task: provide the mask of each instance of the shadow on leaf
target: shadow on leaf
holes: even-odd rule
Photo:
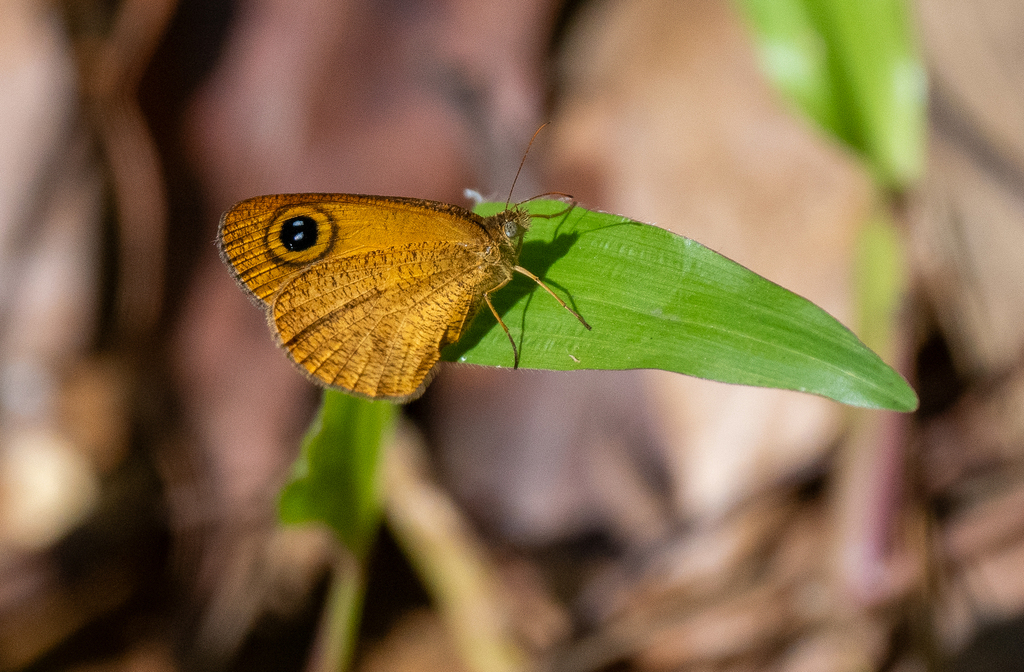
[[[539,292],[542,300],[555,301],[543,289],[529,278],[517,272],[510,283],[490,296],[494,306],[512,332],[518,346],[522,351],[522,336],[525,326],[526,312],[534,298],[534,293]],[[579,233],[560,234],[549,243],[539,242],[524,242],[518,264],[535,274],[575,309],[571,294],[559,282],[550,280],[546,276],[549,269],[557,260],[565,256],[579,238]],[[442,361],[457,361],[464,354],[476,346],[492,330],[501,328],[482,300],[481,307],[468,329],[457,342],[446,347],[442,353]],[[510,324],[507,315],[510,309],[525,297],[528,297],[522,315],[516,324]],[[513,359],[512,350],[509,346],[509,367]],[[567,313],[568,319],[576,319]]]

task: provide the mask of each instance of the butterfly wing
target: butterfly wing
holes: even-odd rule
[[[239,203],[222,217],[219,234],[220,252],[240,283],[265,306],[279,342],[308,375],[324,384],[372,398],[411,399],[421,392],[444,344],[456,341],[480,304],[482,293],[500,284],[511,270],[492,263],[482,263],[480,255],[494,243],[483,218],[456,206],[422,200],[338,194],[286,194],[259,197]],[[289,235],[289,227],[298,223],[303,236]]]
[[[347,194],[324,194],[308,193],[260,196],[237,203],[221,219],[218,240],[222,257],[232,270],[236,278],[256,299],[265,302],[293,275],[325,259],[358,255],[405,245],[451,243],[485,246],[491,237],[482,218],[460,207],[433,201]],[[305,218],[310,224],[310,235],[302,249],[289,249],[282,237],[288,223]]]
[[[444,345],[457,339],[479,306],[481,286],[495,285],[493,268],[482,267],[467,247],[453,243],[433,243],[403,246],[358,257],[330,258],[294,277],[272,298],[269,312],[279,340],[294,361],[312,377],[324,384],[367,397],[405,401],[420,395]]]

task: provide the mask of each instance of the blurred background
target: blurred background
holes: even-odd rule
[[[899,299],[881,350],[916,386],[923,404],[917,414],[858,413],[804,394],[723,385],[660,372],[513,372],[445,365],[424,398],[408,407],[385,469],[386,527],[372,554],[355,667],[362,670],[1024,670],[1024,69],[1024,5],[1010,0],[920,0],[906,8],[928,77],[927,156],[921,170],[894,187],[769,83],[746,3],[723,0],[1,0],[0,22],[0,670],[324,670],[326,588],[343,552],[325,530],[277,525],[274,503],[320,396],[274,346],[261,311],[246,299],[216,255],[218,216],[237,200],[269,192],[320,191],[409,196],[467,205],[465,187],[503,201],[530,137],[545,120],[515,190],[518,199],[549,191],[570,193],[585,207],[620,213],[694,238],[818,304],[858,331],[861,233],[881,209],[893,223],[903,258],[896,270]],[[409,554],[439,558],[469,580],[433,585],[410,566]]]

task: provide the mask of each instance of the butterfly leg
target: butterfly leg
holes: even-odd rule
[[[513,270],[525,275],[533,280],[553,297],[560,305],[577,318],[580,322],[587,330],[593,329],[578,313],[571,308],[543,282],[535,275],[523,267],[516,265]]]
[[[533,200],[550,196],[558,196],[565,200],[569,201],[568,206],[563,210],[555,213],[545,214],[531,214],[530,218],[552,219],[568,215],[577,205],[576,201],[572,195],[561,192],[547,192],[547,193],[532,197],[522,202],[527,202]]]
[[[509,281],[507,280],[499,286],[483,294],[485,301],[499,324],[505,332],[509,340],[513,350],[514,356],[514,369],[518,369],[519,354],[515,343],[510,331],[501,318],[491,302],[490,293],[504,286]]]

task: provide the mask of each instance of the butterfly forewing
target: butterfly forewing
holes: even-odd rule
[[[238,203],[222,217],[219,239],[222,255],[240,282],[259,300],[266,302],[288,277],[318,261],[329,257],[358,256],[372,251],[419,243],[453,242],[471,246],[486,246],[492,239],[479,216],[456,206],[424,200],[341,194],[281,194],[254,198]],[[298,217],[309,217],[317,223],[316,244],[308,249],[293,253],[282,247],[280,240],[281,223]]]

